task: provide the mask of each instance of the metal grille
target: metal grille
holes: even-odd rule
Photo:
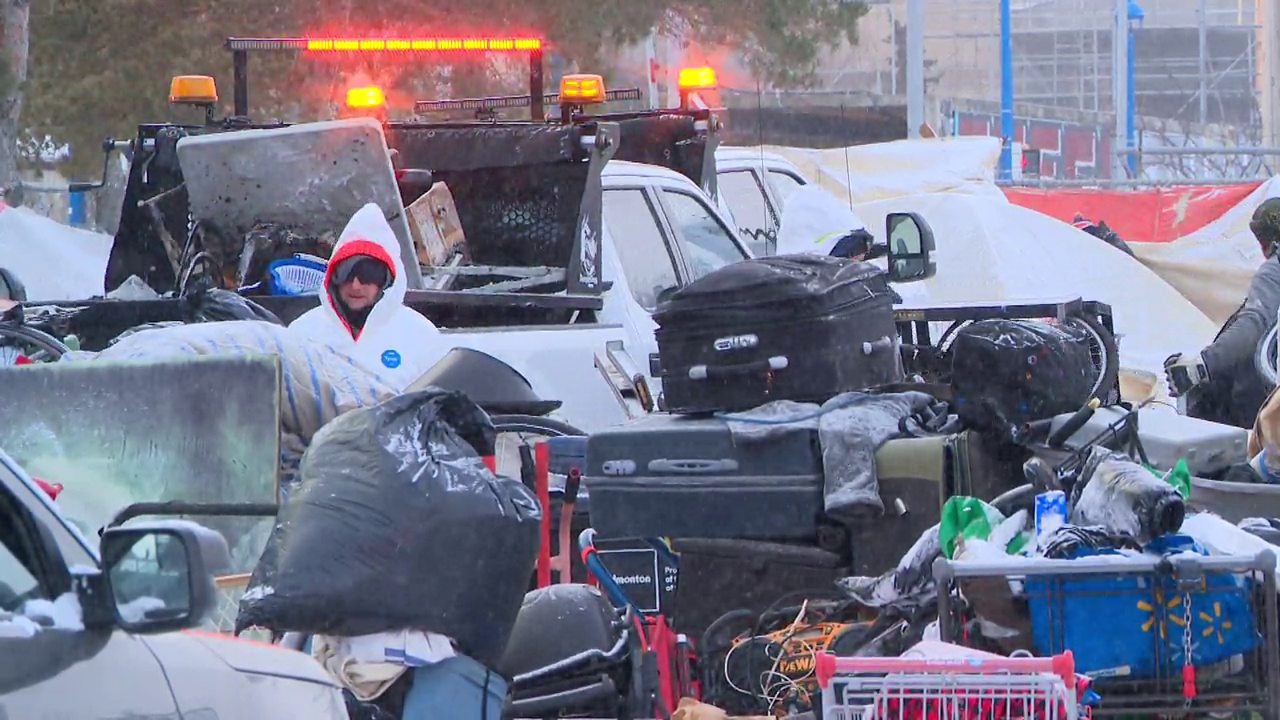
[[[572,255],[579,212],[587,182],[587,167],[585,163],[555,163],[506,168],[488,168],[476,171],[437,171],[437,179],[445,182],[452,192],[473,262],[479,264],[566,267]]]

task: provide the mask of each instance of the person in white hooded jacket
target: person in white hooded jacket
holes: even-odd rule
[[[371,202],[356,212],[343,230],[330,257],[320,298],[320,305],[293,321],[288,328],[311,341],[324,343],[348,354],[369,369],[404,389],[440,360],[448,350],[442,334],[430,320],[403,304],[407,288],[398,239],[379,206]]]

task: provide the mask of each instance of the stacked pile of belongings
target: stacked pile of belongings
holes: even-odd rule
[[[1187,514],[1185,482],[1176,485],[1174,472],[1162,475],[1121,454],[1095,447],[1064,486],[1067,498],[1066,523],[1037,522],[1029,509],[1001,509],[977,498],[952,497],[946,504],[942,522],[926,531],[894,570],[877,577],[848,577],[839,585],[851,600],[875,608],[934,607],[941,622],[923,630],[924,637],[940,637],[1004,655],[1022,652],[1045,657],[1071,650],[1077,670],[1097,679],[1096,689],[1108,707],[1131,709],[1134,715],[1185,702],[1207,710],[1228,706],[1280,711],[1270,707],[1265,688],[1275,688],[1280,669],[1261,652],[1278,633],[1264,605],[1275,603],[1274,584],[1261,582],[1273,572],[1276,557],[1265,541],[1208,513]],[[1202,563],[1211,556],[1222,560],[1211,568]],[[1272,586],[1271,598],[1258,590]]]

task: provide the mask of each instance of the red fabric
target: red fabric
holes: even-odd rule
[[[392,281],[395,281],[395,263],[385,249],[376,242],[360,238],[356,238],[347,241],[338,246],[328,261],[324,283],[325,290],[330,291],[333,275],[340,263],[354,256],[362,255],[378,260],[387,266]],[[353,329],[344,314],[335,307],[334,312],[349,334],[354,338],[358,339],[359,333]]]
[[[24,355],[19,355],[14,362],[14,365],[29,365],[34,364],[31,359]]]
[[[391,279],[395,281],[395,264],[393,260],[384,248],[376,242],[364,239],[353,239],[347,241],[339,246],[332,255],[328,262],[325,279],[325,287],[329,287],[333,274],[340,263],[352,257],[359,255],[368,256],[385,264],[389,270]]]
[[[49,483],[38,478],[32,477],[33,481],[51,497],[51,499],[56,500],[61,491],[64,489],[63,485],[59,483]]]
[[[1176,186],[1136,190],[1109,190],[1084,188],[1044,189],[1025,187],[1003,188],[1010,202],[1070,223],[1079,215],[1096,222],[1103,221],[1126,242],[1166,243],[1195,232],[1221,217],[1242,202],[1261,185],[1261,181],[1227,186]]]

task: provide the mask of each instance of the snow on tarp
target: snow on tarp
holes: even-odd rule
[[[1207,345],[1216,334],[1216,325],[1176,290],[1136,260],[1080,230],[1035,211],[1009,204],[1005,199],[955,194],[926,194],[858,204],[852,210],[872,228],[883,228],[887,213],[909,210],[919,213],[935,230],[937,275],[923,281],[894,284],[895,289],[910,304],[968,303],[998,301],[1012,302],[1079,297],[1112,305],[1123,367],[1163,375],[1163,360],[1171,354]]]
[[[853,204],[922,193],[950,192],[992,196],[1001,196],[1000,190],[994,183],[994,171],[1000,152],[1000,140],[988,137],[951,137],[932,139],[898,141],[831,149],[812,149],[764,145],[763,150],[777,154],[792,162],[810,182],[819,184],[847,204]]]
[[[1140,192],[1097,190],[1054,191],[1015,189],[1006,190],[1011,202],[1036,209],[1069,221],[1066,213],[1082,212],[1091,219],[1107,221],[1129,244],[1139,259],[1205,313],[1216,324],[1221,325],[1241,305],[1252,277],[1263,259],[1259,247],[1248,226],[1254,209],[1267,198],[1280,196],[1280,177],[1262,182],[1215,188],[1192,187],[1163,189],[1157,208],[1144,211],[1132,198]],[[1136,220],[1155,224],[1152,232],[1141,235],[1125,224]],[[1181,231],[1180,235],[1170,239],[1171,234]],[[1078,204],[1082,209],[1068,210]]]
[[[1,207],[0,212],[0,265],[14,272],[26,287],[28,297],[31,301],[84,299],[104,295],[104,276],[113,240],[110,235],[69,227],[25,208]]]

